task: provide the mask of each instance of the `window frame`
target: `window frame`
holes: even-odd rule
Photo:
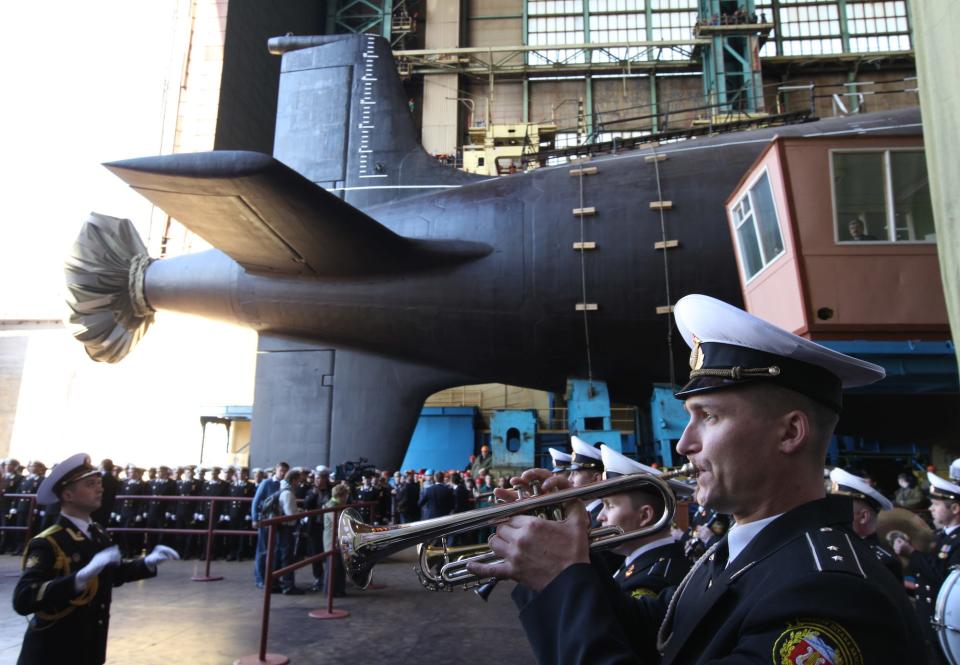
[[[742,189],[743,195],[736,198],[727,208],[729,218],[732,224],[733,235],[744,280],[744,286],[749,284],[787,253],[786,238],[784,234],[776,198],[773,192],[773,180],[770,175],[768,166],[764,165],[762,169],[758,170]],[[747,268],[740,239],[737,233],[738,229],[734,216],[734,210],[745,197],[750,197],[751,215],[753,219],[753,228],[761,258],[763,260],[763,242],[757,225],[755,212],[756,208],[751,191],[765,174],[770,188],[774,214],[782,246],[781,251],[764,263],[758,271],[751,276],[747,276]]]
[[[921,146],[913,147],[905,146],[881,148],[832,148],[828,149],[833,232],[835,245],[845,247],[852,246],[936,245],[937,240],[896,240],[896,219],[894,195],[892,178],[891,157],[892,152],[918,152],[925,157],[925,148]],[[886,239],[856,241],[840,239],[839,217],[837,207],[837,198],[834,154],[852,154],[854,153],[880,153],[884,156],[882,160],[884,176],[884,204],[888,235]],[[895,238],[890,239],[891,233]]]

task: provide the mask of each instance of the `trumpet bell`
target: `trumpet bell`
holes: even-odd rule
[[[360,547],[361,543],[360,535],[377,529],[364,523],[359,512],[352,508],[343,511],[339,519],[338,528],[338,543],[344,562],[352,562],[346,569],[347,575],[353,584],[360,589],[366,589],[372,581],[373,563],[367,563],[365,549]]]

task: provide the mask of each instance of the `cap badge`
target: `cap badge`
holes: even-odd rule
[[[689,361],[690,370],[698,370],[702,368],[704,361],[704,355],[700,345],[700,339],[693,335],[692,342],[693,342]]]

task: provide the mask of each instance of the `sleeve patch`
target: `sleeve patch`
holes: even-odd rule
[[[834,622],[816,619],[817,620],[802,620],[790,625],[775,641],[772,654],[773,665],[863,665],[862,654],[858,645],[844,627]]]
[[[631,591],[631,596],[635,599],[643,597],[657,597],[657,593],[650,589],[644,588],[638,588]]]

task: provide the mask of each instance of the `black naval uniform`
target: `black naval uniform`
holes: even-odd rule
[[[30,540],[24,556],[23,571],[14,591],[13,608],[21,615],[32,615],[22,645],[17,665],[99,665],[105,662],[107,636],[112,588],[127,582],[156,576],[156,571],[149,568],[141,558],[125,560],[118,566],[108,566],[79,593],[75,592],[75,574],[89,562],[95,554],[111,545],[110,537],[94,522],[90,538],[82,534],[70,520],[61,516],[55,525]]]
[[[678,585],[690,569],[690,563],[684,554],[682,545],[674,542],[649,549],[628,563],[624,562],[614,576],[614,580],[623,591],[633,598],[647,597],[656,597],[663,589]]]
[[[916,610],[926,637],[934,650],[939,654],[939,642],[931,623],[935,610],[936,602],[939,591],[948,574],[951,567],[960,564],[960,527],[956,527],[948,534],[942,530],[937,532],[932,553],[914,552],[909,555],[908,570],[915,575],[917,586]]]
[[[616,589],[613,580],[599,575],[592,565],[579,564],[570,566],[521,609],[520,618],[539,663],[658,663],[666,665],[722,663],[729,665],[768,663],[820,662],[814,655],[823,654],[822,662],[874,665],[914,663],[923,650],[919,625],[902,588],[883,568],[866,545],[850,530],[851,501],[845,497],[827,497],[795,508],[767,525],[726,568],[718,557],[702,559],[681,586],[665,590],[656,598],[630,599]],[[654,649],[662,620],[666,639],[662,659]],[[667,616],[668,605],[681,588],[674,614]],[[638,653],[630,644],[650,645],[647,651]]]
[[[863,539],[868,545],[878,559],[897,579],[902,584],[904,575],[903,572],[903,567],[898,556],[881,542],[875,532]]]
[[[166,528],[174,522],[170,518],[174,513],[176,501],[150,501],[148,505],[147,518],[147,528]],[[177,483],[172,478],[162,479],[158,478],[149,483],[151,496],[162,496],[166,497],[177,496],[178,492]],[[169,536],[163,534],[149,533],[147,537],[148,549],[152,549],[158,542],[170,546]]]
[[[146,505],[144,501],[139,499],[126,499],[121,502],[120,509],[120,526],[124,528],[137,528],[141,526],[146,512]],[[144,545],[144,533],[125,533],[119,538],[121,549],[126,556],[132,556],[140,552]],[[131,477],[123,483],[120,490],[122,495],[135,496],[144,496],[148,494],[149,490],[145,482]]]

